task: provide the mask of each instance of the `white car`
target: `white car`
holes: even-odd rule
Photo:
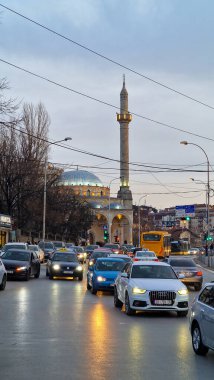
[[[33,251],[34,253],[35,251],[40,261],[40,263],[44,263],[45,261],[45,255],[43,250],[37,245],[29,245],[29,250]]]
[[[188,252],[190,255],[195,255],[200,253],[200,252],[199,248],[190,248]]]
[[[117,277],[115,281],[114,294],[114,303],[115,307],[122,307],[123,303],[125,306],[125,311],[127,315],[133,315],[137,311],[150,311],[154,310],[163,311],[176,311],[178,316],[186,316],[188,313],[188,306],[189,302],[188,291],[186,287],[178,278],[171,266],[165,263],[159,262],[140,262],[127,263],[120,274]]]
[[[7,273],[3,263],[0,258],[0,290],[4,290],[6,286],[7,278]]]
[[[143,251],[137,251],[134,256],[133,261],[159,261],[155,253],[156,252],[145,250]]]

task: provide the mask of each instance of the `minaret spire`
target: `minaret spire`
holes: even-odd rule
[[[120,189],[118,193],[118,198],[123,199],[124,203],[128,203],[132,202],[132,195],[129,189],[129,124],[132,120],[132,116],[128,110],[128,93],[125,86],[125,75],[123,75],[123,85],[122,89],[120,93],[120,114],[117,114],[117,120],[120,125],[120,179],[121,177],[120,184]]]

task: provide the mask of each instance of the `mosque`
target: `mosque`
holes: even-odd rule
[[[106,187],[95,174],[84,170],[77,170],[67,171],[62,174],[59,180],[59,185],[64,186],[69,186],[74,192],[77,195],[84,198],[92,207],[94,211],[95,219],[91,228],[88,232],[89,236],[89,240],[91,244],[100,241],[104,241],[104,236],[107,236],[109,242],[132,243],[133,210],[132,207],[132,194],[129,188],[129,124],[132,120],[132,116],[128,110],[128,93],[125,86],[125,75],[123,78],[123,86],[120,95],[120,113],[116,115],[120,126],[120,188],[118,191],[117,197],[110,197],[110,186]]]

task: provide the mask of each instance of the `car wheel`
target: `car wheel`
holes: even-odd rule
[[[177,311],[177,316],[180,317],[186,317],[188,314],[188,310],[184,311]]]
[[[81,276],[78,276],[78,280],[81,281],[83,280],[83,274],[79,275]]]
[[[97,291],[94,287],[92,282],[91,293],[95,295],[97,294]]]
[[[46,271],[46,277],[50,276],[49,275],[47,268]]]
[[[209,348],[204,345],[202,341],[200,329],[198,324],[196,322],[195,325],[193,325],[191,333],[192,335],[192,344],[194,352],[198,355],[200,355],[204,356],[208,353],[209,349]]]
[[[197,283],[193,285],[195,286],[194,287],[195,291],[200,291],[202,287],[202,285]]]
[[[4,275],[2,281],[1,285],[0,286],[0,291],[3,291],[5,289],[6,285],[7,278],[6,275]]]
[[[29,281],[31,272],[30,268],[26,273],[24,280],[27,281]]]
[[[123,304],[120,300],[119,301],[116,285],[114,288],[114,306],[118,308],[122,308]]]
[[[40,274],[40,268],[39,270],[34,276],[35,278],[39,278]]]
[[[91,290],[91,286],[87,281],[87,290]]]
[[[135,310],[130,307],[130,303],[128,293],[126,293],[125,300],[125,310],[126,314],[130,316],[135,314]]]
[[[53,280],[53,276],[49,274],[49,280]]]

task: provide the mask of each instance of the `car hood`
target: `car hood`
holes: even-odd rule
[[[27,261],[22,261],[12,260],[2,259],[2,261],[5,267],[6,268],[10,266],[11,267],[21,267],[25,266],[27,267],[29,266],[29,262]]]
[[[159,291],[157,290],[164,291],[162,290],[169,291],[176,291],[180,289],[186,289],[186,287],[180,280],[174,279],[148,279],[130,279],[129,283],[131,287],[138,287],[142,289],[150,290],[154,290]]]
[[[119,271],[94,271],[94,275],[96,276],[100,276],[105,277],[109,279],[115,279],[118,275],[121,272]]]
[[[59,265],[68,266],[72,268],[75,268],[80,265],[79,263],[69,262],[62,261],[64,262],[57,261],[54,261],[50,264],[53,265],[57,265],[57,264]]]

